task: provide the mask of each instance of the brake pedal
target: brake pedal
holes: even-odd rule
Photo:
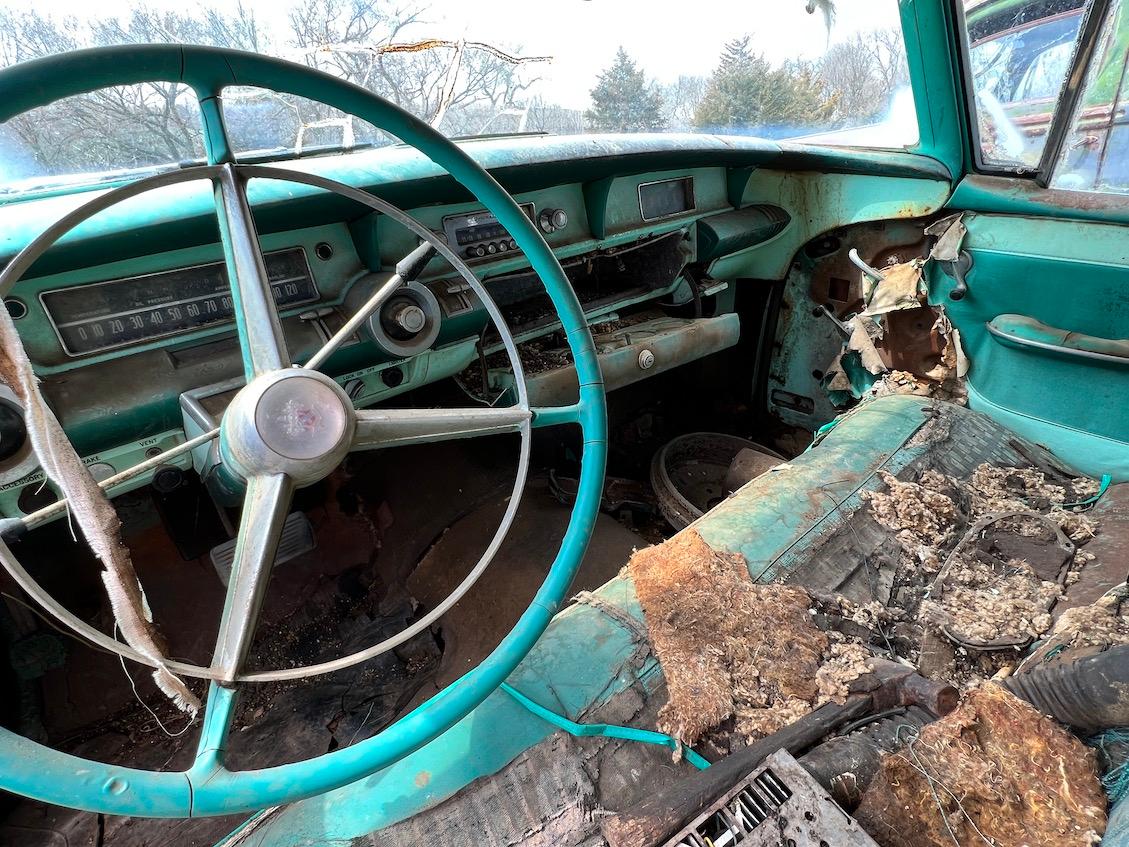
[[[315,549],[317,545],[312,525],[304,513],[299,510],[288,515],[283,525],[273,567],[276,567]],[[232,539],[214,547],[210,553],[210,558],[222,583],[227,587],[234,560],[236,540]]]

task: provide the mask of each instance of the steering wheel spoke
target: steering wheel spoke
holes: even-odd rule
[[[198,738],[196,759],[194,768],[206,771],[223,764],[223,753],[234,717],[234,713],[239,694],[238,689],[212,681],[209,686],[201,730]]]
[[[530,410],[521,406],[498,408],[463,408],[364,410],[357,412],[357,426],[352,449],[360,450],[462,439],[487,435],[518,432],[528,425],[532,417]]]
[[[249,650],[275,557],[282,529],[289,507],[293,490],[293,482],[284,473],[252,477],[248,482],[225,603],[212,665],[222,682],[233,683]]]
[[[258,236],[247,195],[245,178],[233,164],[219,165],[213,181],[217,209],[237,328],[243,355],[245,375],[249,381],[258,375],[285,368],[291,364]]]

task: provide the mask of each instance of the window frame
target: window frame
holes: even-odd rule
[[[1088,0],[1084,6],[1075,47],[1061,91],[1054,105],[1045,143],[1036,166],[1012,165],[987,162],[984,157],[979,128],[979,119],[970,53],[971,44],[962,0],[951,0],[954,19],[957,26],[959,61],[959,69],[968,121],[969,159],[976,173],[1030,180],[1043,188],[1048,188],[1063,145],[1068,135],[1093,57],[1113,0]]]

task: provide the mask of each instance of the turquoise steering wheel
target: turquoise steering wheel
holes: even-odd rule
[[[511,196],[464,152],[422,121],[367,90],[297,64],[239,51],[183,45],[145,45],[82,51],[20,64],[0,71],[0,122],[53,101],[107,87],[157,81],[183,83],[197,95],[202,115],[208,165],[142,180],[96,198],[62,219],[17,256],[0,277],[2,295],[53,241],[98,210],[147,190],[194,178],[212,181],[247,381],[225,414],[218,433],[225,469],[246,484],[247,494],[217,647],[210,667],[165,662],[170,671],[208,680],[209,691],[194,765],[182,773],[147,771],[85,760],[0,729],[0,789],[55,804],[109,814],[158,817],[208,816],[252,811],[323,793],[379,771],[441,735],[496,690],[527,654],[561,606],[590,539],[599,506],[606,459],[606,407],[601,372],[583,311],[551,249]],[[259,770],[230,771],[223,762],[238,686],[284,676],[243,669],[275,551],[262,528],[279,529],[293,489],[325,477],[349,449],[366,449],[496,432],[520,432],[524,446],[517,495],[527,461],[530,426],[579,424],[584,445],[579,491],[564,540],[542,586],[513,629],[479,666],[376,736],[316,758]],[[415,262],[428,260],[432,247],[451,262],[478,293],[503,338],[519,381],[517,406],[505,409],[443,410],[422,418],[405,410],[355,411],[341,390],[311,363],[292,367],[274,306],[246,191],[248,179],[284,179],[338,192],[403,222],[432,245]],[[446,245],[384,201],[354,188],[291,170],[238,165],[223,123],[221,93],[228,86],[253,86],[318,101],[364,120],[417,149],[469,190],[511,234],[547,288],[574,358],[580,391],[576,404],[546,409],[529,409],[513,342],[486,290]],[[0,541],[0,560],[32,597],[90,641],[152,666],[152,660],[72,617],[46,596]],[[374,655],[384,644],[339,661],[300,670],[291,677],[327,672]],[[271,425],[298,405],[306,434],[296,443],[293,427]],[[365,307],[370,313],[395,290],[387,285]]]

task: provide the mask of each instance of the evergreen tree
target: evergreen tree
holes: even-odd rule
[[[750,128],[818,126],[827,121],[834,105],[825,95],[819,75],[810,63],[793,61],[774,69],[763,56],[751,53],[748,36],[729,41],[724,45],[717,67],[710,78],[705,95],[695,112],[695,122],[699,127],[717,129],[737,127]]]
[[[588,124],[593,130],[611,132],[656,131],[665,128],[662,97],[655,85],[646,80],[644,72],[636,66],[624,49],[620,47],[611,66],[600,74],[597,84],[591,91],[592,107],[585,115]]]

